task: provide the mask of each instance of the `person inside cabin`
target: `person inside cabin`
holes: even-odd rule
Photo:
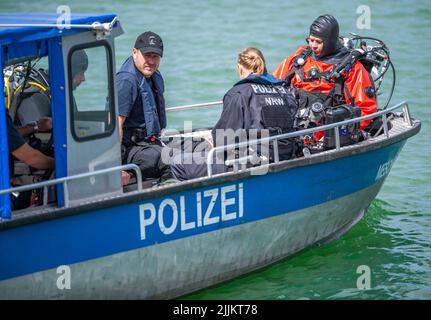
[[[32,142],[36,141],[28,138],[38,132],[48,132],[52,130],[52,118],[49,116],[44,116],[22,126],[13,125],[14,129],[9,130],[13,139],[12,145],[15,145],[15,142],[25,142],[36,151],[40,145]],[[88,57],[84,50],[79,50],[74,52],[71,63],[72,67],[72,90],[75,90],[81,83],[85,81],[85,72],[88,67]],[[25,113],[30,113],[27,115],[23,115],[23,118],[30,118],[38,115],[37,111],[31,110],[31,108],[38,108],[37,103],[41,101],[35,98],[35,94],[34,93],[30,95],[25,95],[23,99],[20,101],[19,105],[24,111],[16,110]],[[25,160],[15,157],[32,167],[40,169],[38,165],[43,158],[45,163],[47,159],[37,154],[34,159],[36,162],[36,166],[29,164],[33,162],[25,157],[24,158]],[[26,154],[30,154],[34,155],[36,153],[28,153],[29,149],[25,146]],[[21,139],[16,139],[17,135],[14,134],[18,132]],[[8,114],[8,127],[10,119],[12,121]],[[19,151],[18,154],[22,155]]]
[[[337,21],[332,15],[326,14],[316,18],[310,26],[309,35],[306,40],[307,44],[301,46],[290,56],[286,58],[278,65],[273,73],[275,77],[286,81],[287,85],[295,89],[300,108],[311,106],[314,102],[320,102],[324,105],[330,107],[342,104],[353,104],[361,108],[361,117],[376,112],[376,97],[373,83],[369,74],[361,63],[357,61],[334,82],[327,80],[324,76],[345,59],[351,53],[341,43],[339,37],[339,25]],[[368,126],[371,120],[365,120],[360,123],[361,130]],[[320,139],[324,134],[318,134],[315,138]]]
[[[72,83],[72,90],[76,90],[85,80],[85,72],[87,71],[88,65],[88,56],[85,51],[86,50],[82,49],[73,52],[71,60]]]
[[[215,147],[236,142],[236,137],[244,137],[251,140],[250,132],[254,130],[257,134],[254,139],[264,136],[264,130],[267,136],[272,136],[292,132],[293,128],[294,116],[297,110],[297,104],[294,96],[285,89],[282,81],[267,73],[266,63],[262,53],[258,48],[250,47],[239,52],[236,63],[238,75],[240,79],[225,95],[223,99],[223,110],[220,118],[212,130],[213,143]],[[202,164],[173,164],[172,169],[175,177],[180,181],[207,175],[207,163]],[[278,141],[279,160],[286,160],[292,158],[295,152],[295,144],[289,139],[283,139]],[[218,165],[213,172],[218,173],[223,172]],[[235,132],[234,139],[228,136]],[[268,158],[273,157],[268,154]]]
[[[52,118],[50,117],[43,117],[32,123],[29,123],[23,126],[15,126],[16,129],[22,137],[27,137],[33,134],[40,132],[47,132],[51,131],[52,127]]]
[[[15,128],[8,114],[6,118],[7,126],[7,135],[8,139],[9,153],[19,160],[23,162],[29,166],[38,169],[49,169],[54,168],[54,159],[45,155],[39,151],[33,148],[27,144],[21,135]],[[10,164],[14,163],[11,160]]]
[[[14,176],[15,159],[21,161],[32,168],[40,170],[54,169],[54,159],[50,156],[43,153],[34,146],[30,145],[32,140],[26,141],[27,138],[37,132],[49,132],[52,128],[52,118],[46,116],[42,117],[33,123],[28,124],[19,127],[14,124],[9,114],[6,115],[8,145],[9,149],[9,166],[10,177]],[[72,90],[78,88],[85,80],[85,72],[88,66],[88,57],[84,50],[79,50],[74,52],[71,63],[72,69]],[[12,209],[15,210],[26,208],[30,203],[30,198],[31,192],[24,192],[17,195],[12,195]],[[123,184],[128,184],[128,178],[122,173],[122,180]],[[24,107],[27,100],[33,99],[31,95],[23,99]],[[11,179],[13,187],[15,184],[15,179]],[[34,103],[30,103],[26,105],[34,105]]]
[[[36,71],[32,67],[31,72],[33,74],[24,81],[25,85],[21,85],[15,92],[11,99],[10,108],[8,105],[8,112],[17,130],[25,139],[29,144],[36,148],[40,145],[41,141],[36,138],[34,134],[41,132],[48,132],[52,131],[51,103],[48,79],[48,71],[44,69],[40,69]]]
[[[118,95],[119,111],[118,124],[119,122],[120,141],[122,145],[122,164],[134,163],[140,167],[144,179],[149,178],[157,179],[161,182],[172,179],[171,167],[162,161],[161,155],[163,148],[160,138],[161,130],[167,126],[164,95],[164,80],[158,69],[163,55],[163,42],[160,36],[153,32],[147,31],[138,36],[133,47],[131,56],[127,58],[116,75],[116,82]]]
[[[54,158],[47,156],[38,150],[29,145],[15,128],[9,115],[7,113],[6,118],[7,132],[9,155],[9,171],[12,176],[14,169],[14,158],[24,163],[30,167],[41,170],[54,169]],[[30,202],[30,193],[21,193],[18,195],[11,195],[12,209],[15,210],[24,208],[28,206]]]
[[[24,91],[25,94],[22,94],[22,98],[13,97],[19,101],[15,107],[15,110],[10,110],[8,114],[15,114],[15,128],[22,137],[24,137],[25,141],[37,149],[40,145],[40,141],[34,137],[34,133],[44,132],[48,132],[52,130],[52,119],[50,116],[50,97],[43,92],[43,87],[40,83],[39,86],[35,86],[31,93]],[[80,86],[85,80],[85,72],[88,67],[88,57],[84,50],[78,50],[73,53],[71,62],[72,80],[72,90],[74,90]],[[47,75],[46,72],[44,79],[46,87],[50,84],[46,81]],[[46,100],[40,98],[42,94],[46,95]],[[20,125],[25,119],[24,125]],[[29,119],[34,121],[28,122]]]

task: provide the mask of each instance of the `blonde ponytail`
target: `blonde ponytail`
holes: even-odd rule
[[[254,75],[259,76],[267,72],[265,61],[262,53],[258,48],[250,47],[243,50],[238,56],[237,63],[241,65],[252,72]]]

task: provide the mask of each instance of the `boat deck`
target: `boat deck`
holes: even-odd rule
[[[153,185],[153,181],[144,182],[142,191],[137,191],[136,184],[127,186],[123,194],[106,195],[90,199],[84,199],[77,204],[75,203],[68,208],[59,208],[54,205],[27,208],[22,210],[14,211],[11,219],[0,222],[0,229],[34,222],[40,220],[51,219],[59,216],[76,214],[83,210],[94,210],[136,199],[147,199],[181,191],[190,190],[197,187],[207,186],[226,181],[233,181],[253,175],[252,171],[258,169],[258,166],[235,172],[232,171],[208,177],[197,178],[187,181],[164,184]],[[328,150],[313,154],[307,157],[296,158],[269,164],[269,168],[268,172],[277,172],[287,170],[291,168],[324,162],[351,155],[365,152],[379,148],[383,146],[395,143],[412,135],[420,129],[420,121],[412,119],[412,126],[402,117],[397,116],[389,120],[392,125],[388,132],[387,137],[383,132],[378,136],[369,138],[353,145],[344,146],[337,150],[336,149]]]

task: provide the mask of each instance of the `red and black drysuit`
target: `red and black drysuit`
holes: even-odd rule
[[[349,68],[343,72],[337,81],[331,81],[322,77],[309,78],[310,70],[314,68],[318,70],[318,74],[331,74],[332,70],[338,66],[349,54],[348,50],[342,47],[335,53],[329,56],[322,58],[317,58],[311,53],[311,49],[305,45],[298,48],[294,54],[289,57],[284,59],[277,67],[273,73],[275,77],[285,80],[293,86],[300,94],[302,90],[308,92],[317,91],[322,93],[326,96],[336,94],[336,82],[341,83],[341,91],[338,93],[344,101],[337,101],[334,105],[343,103],[357,105],[361,110],[361,117],[376,112],[376,99],[374,91],[374,86],[369,74],[364,67],[359,61],[354,62]],[[372,120],[366,120],[361,122],[361,129],[364,129]],[[303,58],[304,62],[301,66],[298,63],[299,58]]]

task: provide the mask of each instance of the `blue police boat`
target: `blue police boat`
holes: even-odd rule
[[[324,242],[342,234],[361,218],[378,193],[394,162],[407,140],[419,132],[421,123],[411,117],[407,103],[403,102],[366,117],[349,119],[274,137],[262,138],[259,142],[273,144],[274,161],[263,165],[244,165],[241,159],[232,161],[234,170],[215,175],[208,160],[208,176],[196,179],[161,185],[141,182],[140,171],[135,165],[122,166],[117,123],[117,102],[114,78],[115,74],[114,38],[122,33],[120,23],[115,14],[94,15],[73,14],[68,24],[59,21],[59,16],[54,14],[0,14],[0,58],[2,69],[0,107],[0,299],[26,298],[31,299],[119,298],[168,299],[228,280],[275,262],[318,242]],[[52,118],[52,136],[40,134],[39,140],[52,146],[56,172],[48,180],[46,172],[36,171],[15,160],[15,172],[10,172],[6,123],[7,112],[26,120],[25,110],[17,110],[13,97],[31,86],[40,93],[49,92],[49,103],[46,111]],[[319,130],[334,133],[333,147],[281,162],[277,156],[277,141],[284,138],[303,137]],[[343,145],[345,127],[373,117],[380,117],[382,121],[381,132],[354,144]],[[76,88],[71,67],[74,56],[84,49],[88,57],[85,83]],[[11,197],[30,191],[32,206],[12,211]],[[137,182],[124,189],[121,183],[121,170],[136,170]],[[211,161],[213,153],[240,147],[236,145],[212,149],[207,156]],[[46,71],[45,84],[36,81],[42,74],[41,69]],[[202,105],[171,108],[177,111]],[[39,63],[45,68],[37,68],[34,63]]]

